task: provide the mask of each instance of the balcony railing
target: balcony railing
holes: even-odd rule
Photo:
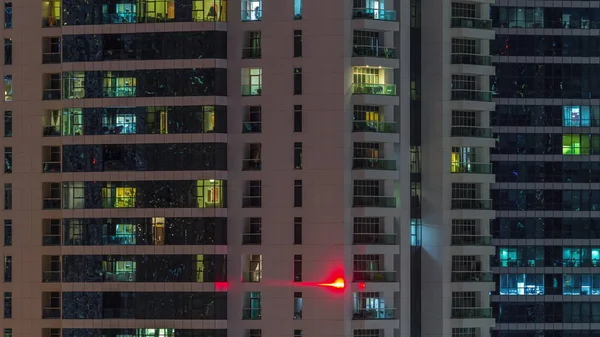
[[[492,174],[492,164],[488,163],[482,163],[460,162],[453,162],[451,165],[451,173],[462,173],[485,174]]]
[[[262,163],[260,159],[243,159],[242,168],[243,171],[257,171],[261,170]]]
[[[46,234],[44,235],[43,236],[43,246],[60,246],[61,244],[61,235],[59,234]]]
[[[376,196],[353,196],[353,207],[380,207],[391,208],[396,207],[396,197]]]
[[[48,16],[42,18],[42,27],[46,28],[47,27],[60,27],[61,25],[61,17],[59,16]]]
[[[261,196],[243,196],[242,203],[242,207],[245,208],[260,208],[262,204],[262,200]]]
[[[42,60],[43,62],[41,63],[46,64],[54,64],[61,63],[61,54],[59,53],[43,53]]]
[[[353,320],[375,320],[396,319],[396,309],[384,308],[376,308],[374,309],[370,308],[353,308]]]
[[[377,245],[396,245],[396,234],[374,233],[353,233],[353,244]]]
[[[261,48],[253,47],[244,47],[242,50],[242,58],[245,59],[260,59],[261,57]]]
[[[44,198],[43,201],[43,209],[48,210],[57,210],[61,209],[61,198]]]
[[[455,246],[491,246],[491,236],[471,235],[453,235],[451,239],[451,244]]]
[[[390,160],[375,158],[353,158],[353,169],[382,170],[396,170],[396,160]]]
[[[261,318],[261,308],[243,308],[242,319],[247,320],[260,320]]]
[[[261,7],[257,7],[257,9],[251,10],[242,10],[241,15],[241,21],[261,21],[262,19],[262,9],[259,8]]]
[[[451,317],[454,318],[462,319],[485,318],[492,318],[492,308],[451,308]]]
[[[353,50],[353,57],[367,57],[390,58],[396,58],[396,52],[395,48],[384,47],[378,46],[354,45]]]
[[[492,201],[488,199],[451,199],[451,209],[458,209],[491,210],[492,208]]]
[[[262,122],[260,121],[245,121],[244,120],[243,125],[242,133],[261,133],[262,131]]]
[[[61,98],[61,89],[44,89],[43,92],[43,100],[60,100]]]
[[[353,282],[396,282],[396,271],[353,271]]]
[[[50,307],[44,307],[42,310],[42,318],[45,319],[60,319],[61,317],[61,310],[60,308]]]
[[[475,18],[461,17],[455,17],[451,19],[451,28],[468,28],[477,29],[492,30],[492,20],[488,19]]]
[[[258,283],[261,281],[262,277],[262,273],[259,271],[245,271],[247,272],[243,272],[242,279],[243,282],[250,283]]]
[[[357,83],[352,84],[352,94],[357,95],[377,95],[396,96],[396,85],[392,84],[375,84]]]
[[[46,137],[61,136],[61,130],[60,126],[43,126],[43,136]]]
[[[493,282],[493,275],[491,272],[469,271],[451,271],[451,282]]]
[[[43,279],[43,283],[52,283],[61,282],[61,271],[43,271],[43,276],[42,274]]]
[[[57,173],[61,172],[61,162],[43,162],[43,172],[46,173]]]
[[[262,85],[258,84],[254,84],[256,85],[243,85],[241,86],[242,96],[261,96],[262,92]]]
[[[367,19],[387,21],[396,21],[397,19],[396,10],[385,10],[370,8],[353,8],[353,19]]]
[[[455,53],[451,55],[451,64],[466,64],[471,65],[490,66],[492,65],[491,56],[486,55],[470,54],[459,53]]]
[[[389,133],[396,133],[396,122],[372,121],[359,121],[355,120],[353,123],[353,132],[366,132]]]
[[[464,126],[452,126],[451,129],[451,137],[466,137],[487,138],[492,138],[492,133],[491,128],[474,127]]]
[[[262,240],[262,236],[261,233],[243,233],[242,236],[242,244],[247,245],[257,245],[261,244]]]
[[[483,91],[473,90],[452,90],[451,97],[451,101],[472,101],[491,102],[492,98],[492,93]]]

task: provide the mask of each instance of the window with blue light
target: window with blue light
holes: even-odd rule
[[[563,126],[575,127],[586,126],[590,126],[591,122],[590,110],[590,106],[563,106]]]
[[[544,295],[544,274],[499,274],[499,291],[500,295]]]
[[[578,247],[563,247],[563,266],[568,267],[596,267],[600,266],[600,248]]]
[[[600,274],[563,274],[563,295],[600,295]]]
[[[5,2],[4,6],[5,12],[4,28],[11,28],[13,27],[12,18],[12,2]]]
[[[294,0],[294,20],[298,20],[302,19],[302,0]]]

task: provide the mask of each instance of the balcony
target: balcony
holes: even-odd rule
[[[396,245],[396,234],[374,233],[353,233],[353,244],[358,245]]]
[[[42,280],[43,283],[54,283],[61,282],[61,271],[43,271]]]
[[[392,96],[396,96],[396,85],[392,84],[377,84],[357,83],[352,84],[352,95],[377,95]]]
[[[366,132],[387,133],[396,133],[396,122],[372,121],[359,121],[355,120],[353,123],[353,132]]]
[[[43,53],[42,59],[42,63],[45,64],[56,64],[61,63],[61,54],[59,53]]]
[[[61,235],[59,234],[46,234],[44,235],[43,236],[43,246],[60,246],[61,244]]]
[[[453,235],[451,238],[451,244],[454,246],[491,246],[491,236],[471,235]]]
[[[492,201],[488,199],[451,199],[451,209],[462,209],[483,210],[492,210]]]
[[[253,47],[244,47],[242,50],[242,58],[245,59],[260,59],[261,57],[261,48]]]
[[[492,30],[492,20],[488,19],[475,18],[459,17],[455,17],[451,19],[451,28],[464,28],[477,29]]]
[[[42,318],[45,319],[60,319],[61,317],[61,310],[60,308],[50,307],[43,307],[42,312]]]
[[[452,90],[451,95],[451,101],[470,101],[491,102],[492,100],[492,93],[483,91],[473,90]]]
[[[241,88],[242,92],[242,96],[261,96],[262,92],[262,85],[258,84],[250,84],[248,85],[242,85]]]
[[[396,309],[384,308],[380,308],[376,309],[372,308],[353,308],[353,320],[379,320],[392,319],[396,319]]]
[[[102,88],[102,93],[103,97],[135,97],[136,95],[136,87],[134,86],[123,86],[121,87],[106,87]]]
[[[376,196],[353,196],[353,207],[377,207],[392,208],[396,207],[396,197]]]
[[[243,124],[242,133],[261,133],[262,131],[262,122],[260,121],[244,121]]]
[[[44,89],[43,92],[43,100],[60,100],[61,98],[61,89]]]
[[[396,282],[396,272],[394,271],[388,272],[390,271],[353,271],[353,282]]]
[[[367,19],[371,20],[392,21],[397,21],[397,16],[395,10],[383,10],[371,8],[353,8],[353,19]]]
[[[493,275],[491,272],[471,271],[451,271],[451,282],[493,282]]]
[[[261,169],[261,160],[259,159],[243,159],[242,168],[243,171],[260,171]]]
[[[464,126],[452,126],[451,129],[451,137],[463,137],[486,138],[492,138],[493,134],[492,133],[491,128],[474,127]]]
[[[242,319],[245,320],[260,320],[261,318],[261,308],[243,308]]]
[[[43,136],[46,137],[50,137],[61,136],[61,131],[60,126],[53,125],[51,126],[43,126]]]
[[[243,272],[242,278],[242,282],[247,283],[258,283],[262,280],[262,275],[261,271],[245,271],[247,272]]]
[[[242,236],[242,244],[247,245],[260,245],[262,241],[262,237],[261,233],[243,233]]]
[[[42,26],[43,28],[52,27],[61,27],[61,17],[59,16],[47,16],[42,18]]]
[[[396,170],[396,160],[388,160],[377,158],[353,158],[353,169],[358,170]]]
[[[469,308],[451,308],[451,317],[457,319],[473,319],[492,318],[492,308],[474,308],[467,307]]]
[[[43,172],[46,173],[60,173],[61,171],[61,162],[44,162],[43,165]]]
[[[366,57],[389,58],[396,58],[396,52],[395,48],[382,47],[378,46],[367,46],[355,45],[353,48],[353,57]]]
[[[43,209],[46,210],[60,210],[61,208],[61,198],[44,198],[43,201]]]
[[[483,174],[492,174],[492,164],[488,163],[483,163],[461,162],[453,162],[451,165],[451,173],[460,173]]]
[[[491,66],[492,64],[491,56],[485,55],[456,53],[451,55],[451,64],[463,64],[468,65],[487,66]]]
[[[262,205],[262,200],[261,196],[243,196],[242,203],[242,207],[245,208],[260,208]]]

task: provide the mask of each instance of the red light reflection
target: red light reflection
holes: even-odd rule
[[[343,278],[338,278],[332,283],[322,283],[318,284],[319,286],[328,287],[339,289],[343,289],[345,286],[345,282]]]
[[[358,284],[358,287],[361,289],[365,289],[366,287],[366,283],[362,282]]]
[[[226,282],[215,282],[215,291],[218,292],[226,292],[228,289],[228,283]]]

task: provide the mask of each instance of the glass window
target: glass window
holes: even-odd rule
[[[12,137],[12,111],[4,111],[4,137]]]
[[[590,139],[589,135],[581,134],[562,134],[562,155],[589,155],[590,145]]]
[[[262,0],[241,0],[241,17],[242,21],[262,21]]]
[[[563,106],[563,126],[575,127],[584,126],[591,126],[590,106]]]
[[[4,5],[5,13],[4,28],[11,28],[13,27],[12,14],[12,2],[5,2]]]
[[[294,0],[294,20],[298,20],[302,19],[302,0]]]
[[[192,20],[197,22],[208,21],[212,21],[227,22],[227,2],[224,0],[193,0],[192,5]]]
[[[12,220],[10,219],[5,219],[4,222],[4,245],[7,246],[12,246]]]
[[[136,88],[137,82],[135,77],[121,77],[117,74],[109,71],[103,81],[103,97],[136,97]]]
[[[62,77],[63,83],[63,99],[78,99],[85,98],[85,72],[65,72]]]
[[[5,183],[4,186],[4,209],[7,210],[13,209],[12,208],[12,183]]]
[[[12,75],[5,75],[4,82],[4,86],[5,96],[4,101],[7,102],[11,102],[13,99],[12,79]]]
[[[217,180],[211,179],[209,180],[198,180],[196,188],[196,194],[195,198],[199,208],[221,207],[222,203],[224,202],[223,197],[223,187],[222,180]]]
[[[12,39],[4,39],[4,64],[7,65],[11,65],[12,63]]]
[[[499,288],[500,295],[544,295],[544,274],[500,274],[499,279],[500,283]]]
[[[81,108],[73,108],[69,109],[62,109],[62,135],[71,135],[78,136],[83,135],[83,117]]]
[[[42,1],[43,27],[61,27],[61,0],[50,0],[48,1]]]

